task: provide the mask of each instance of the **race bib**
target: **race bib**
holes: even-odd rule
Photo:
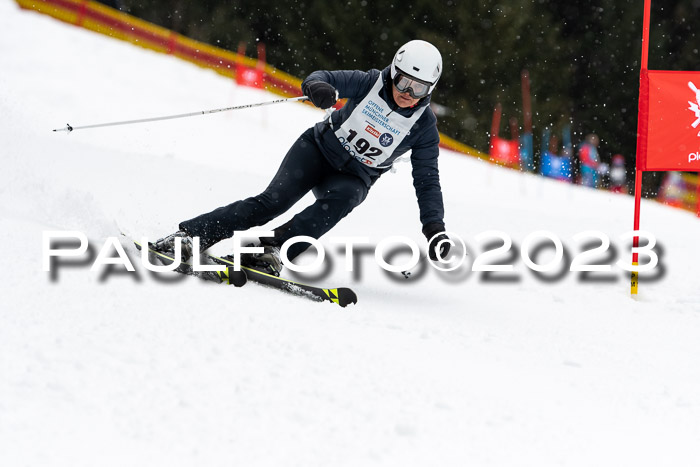
[[[376,168],[385,168],[381,164],[391,157],[396,149],[408,134],[427,106],[421,107],[409,117],[404,117],[391,110],[389,104],[378,95],[383,86],[381,74],[371,90],[343,123],[335,132],[339,142],[355,159],[368,166]]]

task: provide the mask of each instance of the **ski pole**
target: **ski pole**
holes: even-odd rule
[[[299,97],[287,98],[257,103],[236,106],[188,113],[165,116],[114,122],[96,124],[81,126],[73,126],[69,124],[64,128],[54,129],[53,132],[64,131],[69,133],[76,130],[103,127],[151,122],[163,120],[175,119],[235,110],[257,107],[287,102],[302,101],[309,100],[305,95]]]

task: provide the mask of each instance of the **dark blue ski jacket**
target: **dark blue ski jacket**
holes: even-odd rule
[[[346,105],[331,114],[332,128],[327,119],[315,125],[314,130],[315,139],[322,152],[331,165],[341,171],[354,174],[362,179],[369,188],[388,168],[381,169],[366,166],[351,156],[342,146],[336,137],[333,128],[338,129],[370,91],[380,74],[384,83],[379,95],[390,105],[392,110],[405,117],[409,116],[418,109],[430,105],[430,95],[424,98],[413,108],[401,108],[393,101],[390,66],[381,71],[376,69],[366,71],[314,71],[302,82],[302,90],[310,81],[324,81],[334,86],[338,92],[341,99],[347,98]],[[396,159],[411,149],[411,156],[413,180],[420,211],[420,219],[423,226],[430,224],[443,224],[444,213],[443,200],[438,171],[439,135],[436,124],[436,117],[428,106],[390,158],[381,165],[388,166]]]

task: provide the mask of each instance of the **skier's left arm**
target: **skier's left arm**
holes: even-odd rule
[[[437,260],[435,247],[440,246],[440,256],[444,258],[450,250],[449,238],[442,232],[445,232],[443,198],[440,183],[438,165],[439,145],[439,134],[436,127],[431,127],[417,144],[413,146],[411,154],[413,182],[420,210],[420,220],[423,226],[422,231],[430,243],[429,248],[429,255],[432,260]]]

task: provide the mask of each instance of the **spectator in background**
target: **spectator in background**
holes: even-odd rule
[[[598,167],[600,163],[598,152],[599,139],[597,135],[593,134],[586,135],[585,141],[579,146],[578,155],[580,163],[580,175],[578,183],[584,186],[596,188],[598,185]]]
[[[626,181],[627,171],[626,169],[624,156],[617,154],[612,157],[612,166],[610,172],[610,190],[616,193],[627,193],[628,191]]]
[[[672,171],[666,173],[666,175],[659,190],[658,200],[664,204],[675,207],[682,207],[685,189],[681,173],[679,172]]]

